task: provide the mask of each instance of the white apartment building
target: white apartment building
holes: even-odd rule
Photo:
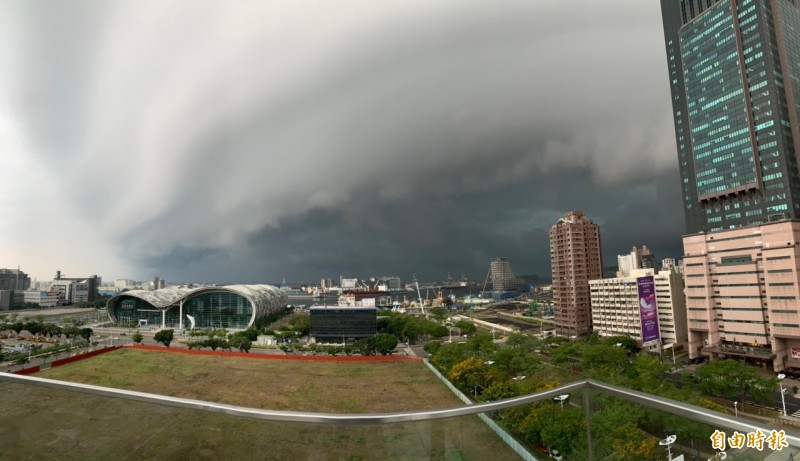
[[[58,304],[59,298],[56,292],[51,293],[47,291],[35,290],[26,290],[24,293],[24,302],[37,304],[41,307],[54,307]]]
[[[683,292],[684,284],[681,273],[677,269],[672,268],[655,273],[654,269],[632,269],[630,276],[595,280],[589,281],[593,330],[606,337],[624,335],[636,339],[640,346],[651,352],[661,352],[661,346],[668,344],[686,345],[688,338],[686,316],[686,305]],[[643,334],[639,294],[637,278],[653,276],[657,302],[659,341],[654,341],[643,344],[642,338]]]
[[[632,271],[641,268],[641,251],[635,245],[629,254],[617,256],[618,264],[618,270],[616,274],[618,278],[630,276]]]
[[[132,289],[136,287],[141,285],[141,283],[137,281],[129,279],[116,279],[114,282],[114,287],[120,290],[125,289]]]

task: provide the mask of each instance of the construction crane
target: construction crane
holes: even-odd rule
[[[413,279],[416,287],[417,292],[421,310],[423,315],[425,315],[424,304],[422,300],[418,281],[415,275],[413,275]]]
[[[480,298],[483,298],[486,288],[487,284],[488,284],[488,280],[491,274],[491,266],[489,270],[487,273],[487,275],[484,283],[483,288],[480,294]]]

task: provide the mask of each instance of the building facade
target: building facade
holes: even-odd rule
[[[591,306],[589,280],[601,279],[603,275],[600,227],[588,219],[583,211],[570,211],[550,228],[550,249],[555,327],[556,334],[567,336],[584,336],[590,334],[592,330]]]
[[[798,169],[800,142],[800,2],[791,0],[661,0],[672,102],[682,188],[682,197],[688,234],[722,230],[799,216],[800,212],[800,176]]]
[[[492,287],[493,291],[519,291],[522,287],[522,281],[516,278],[509,262],[506,257],[495,257],[490,262],[490,279],[492,283]]]
[[[59,299],[58,293],[38,290],[26,290],[24,293],[24,300],[25,304],[31,303],[39,305],[41,307],[54,307],[58,305]]]
[[[591,300],[593,329],[601,336],[628,336],[636,340],[640,347],[652,352],[661,352],[661,346],[671,344],[685,345],[687,341],[686,316],[686,308],[683,291],[683,277],[677,269],[663,270],[656,273],[652,268],[633,269],[628,276],[622,277],[593,280],[589,282]],[[649,276],[653,276],[657,302],[658,340],[644,341],[642,315],[638,279]]]
[[[60,301],[65,304],[82,303],[89,302],[89,284],[85,281],[77,281],[69,279],[57,279],[49,283],[49,291],[56,293]]]
[[[268,315],[285,307],[289,297],[281,290],[271,285],[227,285],[192,288],[175,287],[156,290],[133,290],[124,292],[109,299],[106,306],[110,319],[115,325],[129,327],[148,325],[163,328],[192,329],[228,329],[239,330],[249,328]]]
[[[331,307],[311,306],[310,311],[311,330],[310,334],[315,341],[331,341],[340,342],[348,340],[375,336],[377,332],[377,309],[373,307]]]
[[[0,311],[5,311],[24,308],[24,296],[23,291],[19,290],[0,290]]]
[[[27,274],[18,269],[0,269],[0,290],[17,290],[21,291],[29,288],[31,284],[31,279]]]
[[[641,268],[641,250],[634,246],[629,254],[621,255],[617,256],[618,267],[617,274],[617,278],[625,277],[629,277],[632,271]]]
[[[680,345],[686,347],[688,342],[687,311],[685,293],[685,280],[682,268],[674,266],[664,267],[654,275],[659,323],[662,344]]]
[[[701,355],[738,358],[779,371],[789,367],[800,367],[800,316],[798,304],[800,297],[799,271],[800,267],[800,220],[786,220],[784,221],[720,232],[689,235],[683,237],[690,358]]]
[[[69,302],[94,302],[97,294],[97,290],[102,284],[102,278],[96,275],[93,275],[89,277],[71,277],[73,278],[63,277],[60,269],[56,274],[51,286],[65,286],[69,282],[75,282],[77,287],[73,290],[76,293],[67,298]],[[84,298],[83,291],[85,285],[86,294]]]

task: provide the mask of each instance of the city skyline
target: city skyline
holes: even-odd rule
[[[404,2],[365,5],[345,3],[332,11],[312,2],[259,5],[235,2],[164,6],[161,2],[106,2],[103,7],[74,1],[43,7],[27,2],[9,2],[0,23],[0,76],[0,166],[6,177],[0,186],[0,267],[18,267],[42,281],[59,269],[70,275],[100,274],[104,279],[161,277],[169,281],[251,282],[389,273],[429,280],[461,275],[483,278],[490,258],[507,256],[518,274],[549,274],[548,229],[566,210],[584,209],[602,228],[607,266],[634,244],[646,244],[659,257],[681,257],[681,203],[659,5],[630,1],[579,4],[509,1],[492,4]]]

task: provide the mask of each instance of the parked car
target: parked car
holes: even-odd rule
[[[536,444],[535,442],[535,447],[545,454],[548,454],[549,452],[548,448],[541,442],[537,442]]]
[[[795,380],[800,379],[800,374],[797,372],[793,370],[785,370],[781,372],[781,373],[785,375],[787,378]]]
[[[551,449],[550,451],[550,455],[554,460],[555,461],[563,461],[563,457],[558,450],[554,449]]]

